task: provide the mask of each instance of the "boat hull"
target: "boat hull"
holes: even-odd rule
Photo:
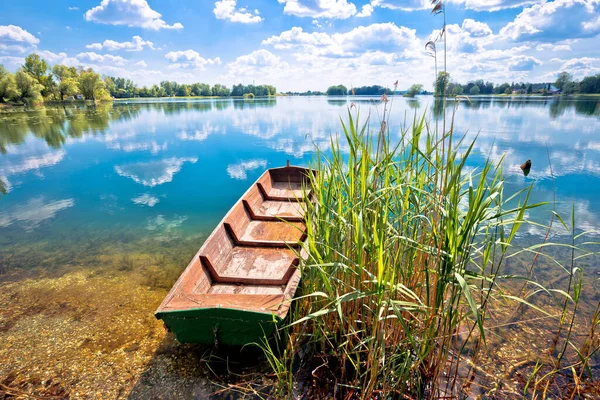
[[[271,336],[281,320],[271,313],[252,312],[243,310],[220,308],[202,308],[158,313],[157,318],[161,319],[180,343],[195,343],[220,346],[241,346],[253,343],[260,343],[263,338]]]
[[[289,166],[267,170],[244,194],[227,213],[192,259],[155,313],[180,342],[237,346],[260,342],[264,338],[271,336],[279,323],[286,318],[300,280],[299,262],[307,259],[306,240],[307,235],[304,217],[307,202],[312,201],[307,179],[312,170]]]

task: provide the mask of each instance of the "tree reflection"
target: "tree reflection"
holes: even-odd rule
[[[327,103],[330,105],[338,106],[342,106],[347,104],[347,100],[345,99],[327,99]]]
[[[442,99],[435,98],[433,102],[431,109],[432,115],[435,120],[439,120],[439,119],[443,118],[443,107],[444,103]]]
[[[596,100],[581,100],[570,98],[564,98],[562,97],[552,102],[551,101],[549,109],[551,118],[556,118],[562,116],[570,109],[574,109],[576,114],[591,116],[595,115],[600,117],[600,101]]]
[[[248,109],[259,108],[274,107],[277,103],[276,98],[260,99],[256,99],[233,100],[232,102],[235,109]],[[217,101],[216,104],[217,105],[224,101]]]
[[[43,140],[52,148],[59,148],[70,138],[80,138],[87,134],[98,135],[104,133],[112,122],[133,120],[139,117],[142,112],[159,112],[165,115],[177,115],[188,112],[224,111],[232,107],[237,110],[273,107],[277,105],[277,98],[258,98],[253,100],[230,99],[222,100],[141,102],[126,102],[106,103],[95,106],[77,105],[58,107],[47,107],[0,113],[0,153],[7,153],[7,145],[23,143],[29,133]],[[547,108],[551,118],[557,118],[569,112],[587,116],[600,116],[600,100],[568,97],[552,98],[524,97],[474,99],[470,102],[462,101],[461,107],[474,109],[485,108]],[[434,98],[431,107],[431,115],[435,121],[443,117],[443,100]],[[348,105],[347,99],[327,99],[328,104],[339,106]],[[411,99],[406,102],[411,109],[419,109],[421,105],[418,99]],[[376,99],[353,99],[352,102],[378,104]],[[452,107],[453,100],[448,98],[448,107]]]
[[[415,98],[411,99],[408,99],[407,101],[408,105],[411,109],[415,109],[415,110],[420,108],[420,103],[419,99]]]

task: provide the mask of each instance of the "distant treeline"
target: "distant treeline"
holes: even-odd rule
[[[370,95],[379,96],[385,94],[392,95],[393,91],[387,88],[378,85],[368,86],[363,86],[355,88],[348,89],[343,85],[338,85],[334,86],[330,86],[327,90],[325,94],[333,96],[354,95]]]
[[[569,95],[572,94],[600,94],[600,74],[593,76],[586,77],[580,81],[575,81],[570,73],[562,72],[558,75],[556,82],[531,83],[515,82],[496,85],[492,82],[480,80],[470,81],[465,84],[456,83],[451,81],[450,74],[444,72],[440,72],[434,86],[434,96],[443,96],[444,85],[446,85],[446,92],[448,96],[467,95],[515,94],[540,94],[544,95],[561,93]]]
[[[164,81],[157,85],[139,87],[132,81],[128,79],[107,76],[103,78],[91,68],[73,67],[57,64],[52,67],[43,59],[38,54],[32,53],[25,58],[25,63],[14,74],[7,71],[4,66],[0,65],[0,103],[9,102],[23,104],[37,104],[45,101],[86,100],[109,100],[113,98],[190,96],[216,96],[220,97],[237,96],[253,97],[258,96],[276,96],[276,87],[269,85],[235,85],[230,89],[222,84],[209,85],[205,83],[183,84],[172,81]]]
[[[108,76],[104,78],[104,82],[108,91],[112,97],[117,98],[154,97],[177,97],[200,96],[216,96],[220,97],[252,95],[257,96],[272,96],[276,95],[276,87],[269,85],[233,85],[231,90],[223,84],[216,84],[212,86],[205,83],[181,84],[174,81],[163,81],[150,87],[145,86],[140,88],[132,81],[128,79]]]
[[[321,96],[326,94],[326,93],[319,91],[313,91],[309,90],[305,92],[293,92],[289,91],[284,93],[285,95],[292,96]]]

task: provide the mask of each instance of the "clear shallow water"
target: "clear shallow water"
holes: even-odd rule
[[[9,192],[0,199],[0,233],[10,231],[22,240],[36,240],[39,230],[47,239],[50,232],[57,232],[64,240],[72,232],[80,237],[81,232],[133,230],[150,234],[165,232],[208,233],[244,190],[267,168],[284,165],[288,159],[294,164],[306,165],[313,156],[314,144],[327,149],[330,135],[340,130],[339,117],[353,101],[364,115],[377,116],[376,98],[280,98],[265,100],[138,101],[93,107],[48,108],[24,112],[0,114],[0,176]],[[571,205],[575,204],[580,228],[600,232],[600,103],[595,99],[503,99],[494,98],[460,103],[455,120],[458,135],[467,134],[467,141],[478,137],[470,167],[475,168],[488,157],[498,161],[504,153],[508,194],[535,181],[534,201],[551,201],[555,185],[559,212],[569,216]],[[431,96],[409,100],[394,98],[391,117],[392,138],[414,114],[426,111],[436,117]],[[528,159],[532,159],[533,169],[525,178],[518,166]],[[548,152],[555,179],[551,178]],[[533,235],[543,232],[529,227]]]
[[[216,378],[205,365],[205,350],[176,343],[151,315],[214,225],[264,169],[284,165],[287,160],[302,165],[311,161],[315,144],[327,151],[330,136],[340,130],[339,116],[346,118],[348,106],[355,102],[364,117],[370,113],[377,120],[376,99],[319,97],[260,100],[139,101],[88,107],[47,108],[0,114],[0,177],[8,193],[0,198],[0,384],[40,395],[70,394],[74,398],[164,398],[166,393],[176,393],[185,398],[204,398],[222,388],[208,383]],[[559,212],[567,218],[574,203],[579,228],[600,234],[600,106],[598,100],[518,99],[495,98],[459,103],[455,121],[457,135],[467,135],[466,142],[478,137],[469,167],[475,169],[489,157],[497,161],[505,154],[506,195],[536,182],[531,201],[553,201],[555,188]],[[548,327],[527,325],[523,332],[507,331],[511,339],[499,348],[502,358],[494,361],[499,373],[523,356],[521,349],[530,349],[532,336],[541,343],[554,336]],[[397,138],[400,126],[422,112],[439,119],[432,97],[420,97],[417,101],[394,97],[390,125],[392,138]],[[547,282],[565,273],[539,260],[536,275]],[[506,273],[522,274],[531,264],[531,259],[514,258],[507,260]],[[525,225],[522,242],[540,241],[546,230]],[[593,307],[597,302],[597,283],[584,290],[584,304]],[[530,217],[543,222],[549,219],[550,207],[532,212]],[[518,166],[529,158],[534,163],[530,174],[525,178]],[[597,271],[598,263],[585,258],[577,265]],[[548,248],[545,252],[566,262],[569,255]],[[266,376],[260,370],[239,379],[245,382]]]

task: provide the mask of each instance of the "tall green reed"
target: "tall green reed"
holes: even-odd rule
[[[457,359],[453,352],[477,347],[479,341],[485,342],[484,322],[490,298],[496,289],[495,281],[504,256],[523,221],[526,210],[537,206],[528,203],[530,188],[521,191],[508,198],[504,196],[501,166],[488,160],[479,170],[469,170],[465,166],[474,144],[451,143],[452,129],[440,139],[430,128],[424,116],[414,119],[410,128],[401,130],[400,139],[392,140],[385,120],[378,131],[369,131],[369,118],[361,124],[359,112],[348,109],[347,122],[341,121],[343,135],[332,137],[329,154],[318,153],[313,166],[317,171],[310,183],[315,199],[308,205],[307,220],[309,259],[301,266],[304,294],[296,303],[301,317],[291,324],[304,332],[303,337],[314,354],[321,353],[333,375],[339,375],[339,386],[365,399],[381,393],[402,393],[418,397],[438,396],[456,391]],[[516,207],[508,208],[507,203],[516,198],[523,198]]]

